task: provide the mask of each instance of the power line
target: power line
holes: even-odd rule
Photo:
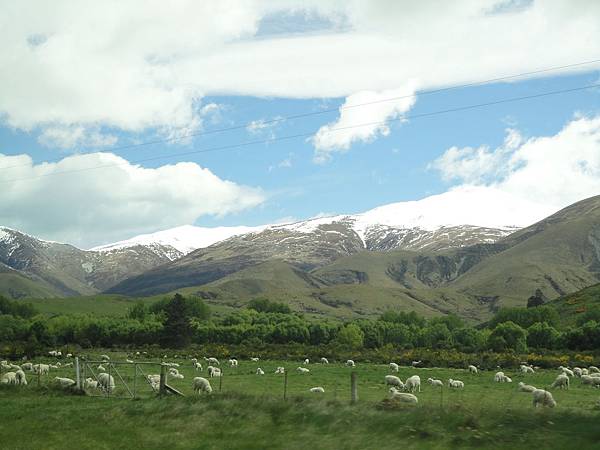
[[[335,112],[410,98],[417,96],[429,95],[443,92],[488,84],[550,72],[588,65],[596,63],[600,63],[600,59],[596,59],[570,64],[550,67],[527,72],[504,76],[458,85],[435,89],[420,91],[416,93],[386,98],[368,102],[332,108],[275,118],[261,122],[262,125],[270,125],[292,120]],[[248,128],[254,121],[250,121],[245,124],[193,133],[189,133],[169,138],[148,141],[116,147],[106,148],[105,150],[113,152],[154,145],[162,143],[168,143],[190,138],[244,129]],[[12,166],[0,167],[1,170],[27,166],[26,164]],[[96,153],[99,149],[77,153],[80,155]],[[46,163],[57,162],[63,158],[45,160]]]
[[[92,170],[136,164],[152,161],[212,152],[236,149],[254,145],[311,137],[316,133],[311,132],[244,142],[183,152],[140,159],[123,163],[102,165],[72,170],[51,173],[30,177],[12,179],[0,181],[1,184],[41,178],[58,175],[82,172]],[[527,100],[555,95],[580,91],[600,87],[600,83],[566,89],[551,91],[525,96],[516,97],[446,109],[423,113],[403,116],[398,118],[380,121],[357,124],[348,126],[329,129],[324,133],[333,133],[362,127],[378,125],[384,125],[389,123],[407,120],[411,120],[445,114],[449,113],[469,110],[501,104]]]

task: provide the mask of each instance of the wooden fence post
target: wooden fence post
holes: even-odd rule
[[[79,358],[77,357],[75,357],[75,361],[76,381],[76,386],[77,390],[81,391],[82,390],[82,386],[80,373]]]
[[[358,401],[358,391],[357,380],[357,376],[356,372],[352,372],[351,375],[351,403],[354,404]]]
[[[166,385],[166,366],[165,366],[161,364],[160,382],[159,385],[159,394],[162,395],[166,394],[165,383]]]
[[[288,377],[288,371],[286,370],[284,370],[284,390],[283,397],[285,401],[287,398]]]
[[[37,379],[37,386],[40,387],[41,381],[41,363],[38,364]]]
[[[221,392],[222,388],[222,384],[223,372],[221,372],[219,378],[219,392]]]

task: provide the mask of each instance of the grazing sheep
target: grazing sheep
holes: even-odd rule
[[[211,394],[212,392],[212,388],[209,381],[207,379],[200,377],[195,377],[193,380],[192,386],[194,391],[198,394],[202,392],[206,392],[207,394]]]
[[[168,373],[172,376],[173,375],[178,375],[179,373],[178,369],[174,368],[170,368]]]
[[[594,366],[589,366],[588,369],[589,373],[600,373],[600,369],[598,367]]]
[[[108,355],[102,354],[104,355],[100,355],[100,359],[101,359],[106,362],[110,361],[110,357]]]
[[[522,382],[519,382],[518,386],[518,390],[522,392],[532,392],[537,389],[537,388],[531,385],[527,385]]]
[[[560,374],[559,374],[551,386],[553,388],[565,389],[569,389],[569,385],[570,383],[568,375],[567,376],[564,372]]]
[[[561,366],[558,367],[558,369],[563,372],[561,373],[568,375],[566,376],[572,377],[574,376],[574,372],[571,370],[565,367]]]
[[[228,360],[228,365],[229,363],[230,367],[238,367],[238,363],[237,359],[233,358]]]
[[[259,367],[258,369],[257,367],[256,374],[259,375],[264,375],[265,373],[263,369]]]
[[[520,367],[520,371],[525,374],[530,373],[534,373],[534,369],[530,366],[525,365],[521,365]]]
[[[147,380],[153,385],[159,385],[160,381],[160,375],[158,374],[149,374],[151,375],[147,375]]]
[[[39,374],[37,373],[44,375],[44,374],[48,374],[50,369],[50,366],[46,364],[35,364],[34,366],[33,364],[33,369],[34,373]]]
[[[320,387],[314,387],[309,389],[310,392],[315,393],[323,393],[325,392],[324,388],[319,386]]]
[[[352,360],[350,359],[346,361],[345,365],[349,367],[355,367],[355,362]]]
[[[61,351],[57,351],[56,355],[57,357],[61,357],[62,356],[62,352]]]
[[[49,367],[50,368],[55,369],[59,369],[60,367],[60,366],[56,364],[52,365],[54,364],[50,364]]]
[[[60,377],[56,377],[55,376],[54,381],[62,387],[65,388],[71,387],[77,383],[73,380],[69,378]]]
[[[320,360],[321,363],[324,364],[329,364],[329,362],[327,358],[323,357],[321,357]]]
[[[130,359],[126,359],[126,362],[132,364],[134,363],[134,361]]]
[[[102,388],[105,392],[109,393],[113,392],[115,388],[115,384],[113,376],[108,374],[109,373],[100,373],[97,378],[98,378],[98,383],[101,389]]]
[[[468,370],[470,373],[477,374],[478,374],[478,370],[476,366],[472,365],[470,365],[468,366]]]
[[[304,373],[308,373],[311,371],[307,368],[301,367],[299,367],[296,369],[299,373],[306,374]]]
[[[588,375],[582,375],[581,377],[582,385],[589,385],[597,387],[600,387],[600,377],[596,377]]]
[[[496,382],[505,383],[512,383],[512,379],[504,374],[503,372],[497,372],[494,377],[494,381]]]
[[[173,379],[184,379],[184,375],[179,373],[175,374],[173,374],[169,376]]]
[[[72,353],[67,353],[66,356],[68,358],[72,358],[73,357]]]
[[[433,386],[436,387],[443,387],[443,383],[442,381],[438,379],[428,378],[428,383]]]
[[[414,404],[418,404],[418,399],[415,395],[398,391],[396,388],[392,387],[389,390],[391,399],[405,403]]]
[[[581,375],[589,375],[589,372],[587,368],[582,368]]]
[[[97,368],[98,371],[102,372],[106,372],[106,370],[104,366],[103,365],[99,365]]]
[[[33,364],[29,362],[23,364],[22,367],[23,370],[33,371]]]
[[[551,393],[545,390],[540,389],[536,389],[532,392],[533,400],[533,405],[536,409],[540,403],[542,406],[547,407],[553,408],[556,406],[556,402],[553,397]]]
[[[10,370],[16,371],[21,370],[21,366],[14,364],[9,364],[10,368]]]
[[[0,383],[3,384],[17,384],[16,376],[16,372],[7,372],[1,376]]]
[[[310,361],[307,357],[304,361],[304,365],[308,365],[310,362]]]
[[[219,377],[221,376],[221,372],[220,368],[217,368],[212,366],[208,366],[207,368],[207,372],[210,378],[211,377]]]
[[[572,371],[573,371],[574,375],[574,376],[579,377],[583,376],[582,375],[582,369],[578,367],[574,367]]]
[[[203,369],[202,364],[198,362],[195,362],[194,365],[194,369],[195,367],[196,371],[202,371]]]
[[[386,375],[385,378],[385,384],[388,385],[392,386],[396,386],[401,389],[404,389],[404,383],[397,376],[391,375]]]
[[[404,389],[412,393],[416,391],[421,392],[421,381],[419,376],[417,375],[413,375],[407,379],[404,385]]]
[[[58,352],[56,350],[52,350],[48,352],[49,355],[55,357],[56,357]]]
[[[259,358],[257,357],[252,357],[249,359],[253,362],[258,362],[259,360]]]
[[[67,363],[62,366],[64,368],[73,367],[73,363],[71,362]]]
[[[464,382],[457,380],[449,379],[448,382],[448,386],[449,388],[460,389],[464,388]]]
[[[193,364],[197,363],[198,359],[197,361],[197,358],[191,358],[191,360],[190,360],[192,363]]]
[[[15,372],[16,380],[16,384],[23,385],[28,385],[25,373],[23,370],[20,369]]]
[[[213,365],[220,365],[220,363],[217,358],[211,357],[207,358],[203,358],[207,361],[208,364]]]
[[[420,360],[418,361],[412,361],[411,365],[416,368],[417,367],[421,366],[422,365],[422,361]]]
[[[84,388],[87,389],[97,389],[98,387],[98,382],[95,380],[91,378],[86,378],[84,385]]]
[[[277,367],[277,368],[275,372],[275,374],[284,374],[285,372],[285,368],[281,366]]]
[[[392,371],[397,372],[399,371],[399,365],[393,362],[392,361],[389,365],[389,369]]]

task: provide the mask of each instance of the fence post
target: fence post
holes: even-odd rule
[[[133,399],[137,398],[136,397],[137,389],[137,382],[138,370],[138,366],[136,362],[134,365],[134,370],[133,389]]]
[[[283,397],[285,401],[287,398],[288,377],[288,371],[286,370],[284,370],[284,390]]]
[[[162,364],[161,365],[160,379],[159,386],[159,394],[163,396],[166,392],[165,386],[166,382],[166,368],[167,367]]]
[[[107,393],[107,397],[110,397],[111,391],[111,382],[110,384],[111,376],[111,363],[108,363],[108,385],[106,389]]]
[[[37,379],[37,386],[40,387],[41,381],[41,363],[38,364]]]
[[[358,401],[358,391],[357,380],[357,376],[356,372],[352,372],[351,375],[351,403],[354,404]]]
[[[77,390],[81,391],[82,389],[80,372],[79,359],[78,357],[75,357],[75,361],[76,381],[76,386]]]
[[[222,388],[222,384],[223,372],[221,372],[219,378],[219,392],[221,392]]]

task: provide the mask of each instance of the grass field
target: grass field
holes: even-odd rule
[[[190,386],[194,376],[207,376],[205,372],[195,372],[189,360],[168,358],[180,363],[179,371],[185,375],[185,380],[170,380],[169,384],[182,391],[187,397],[158,398],[139,375],[136,385],[139,400],[115,398],[128,394],[115,373],[116,389],[112,398],[73,395],[51,387],[53,376],[75,377],[72,368],[52,370],[49,377],[42,377],[39,388],[35,376],[30,376],[27,387],[1,386],[0,431],[3,449],[58,448],[282,448],[425,448],[525,448],[534,444],[547,448],[565,448],[576,445],[582,448],[600,448],[600,410],[596,409],[600,396],[600,391],[583,386],[575,379],[569,391],[552,390],[558,405],[554,410],[531,408],[531,394],[517,392],[517,383],[522,380],[539,387],[549,386],[556,375],[556,371],[542,371],[527,377],[511,371],[504,371],[514,379],[512,384],[494,384],[492,371],[472,375],[463,370],[401,368],[398,375],[404,379],[413,374],[419,374],[423,384],[418,406],[397,405],[386,400],[389,391],[383,383],[384,375],[390,373],[386,365],[358,364],[359,402],[350,406],[350,369],[340,364],[309,364],[310,374],[300,374],[294,371],[300,362],[266,361],[241,361],[237,369],[225,368],[220,392],[218,378],[211,379],[214,391],[211,396],[195,396]],[[446,381],[448,377],[464,380],[465,391],[435,390],[425,382],[429,376]],[[283,401],[284,377],[273,373],[279,364],[289,369],[287,401]],[[133,390],[132,366],[116,366],[124,379]],[[312,394],[307,389],[323,385],[326,394]],[[156,366],[144,366],[144,373],[159,373],[158,359]],[[123,361],[127,355],[112,353],[111,359]],[[265,376],[254,375],[257,366],[265,369]]]

